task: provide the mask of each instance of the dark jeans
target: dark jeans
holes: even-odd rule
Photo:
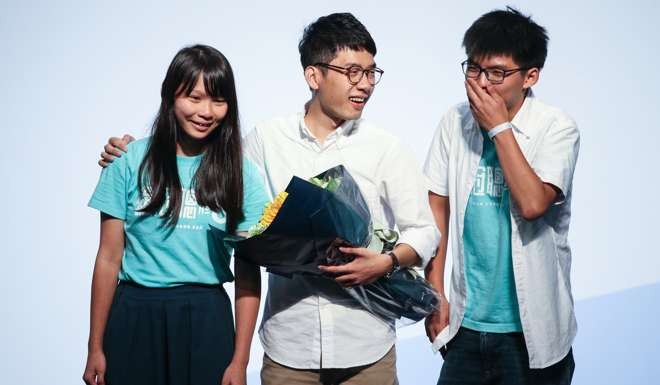
[[[444,362],[437,385],[566,385],[570,385],[575,367],[572,350],[561,361],[547,368],[541,369],[530,369],[527,351],[522,333],[488,333],[475,331],[461,327],[458,333],[443,352]]]

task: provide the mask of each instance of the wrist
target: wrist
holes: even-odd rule
[[[96,340],[98,339],[91,340],[91,338],[88,342],[88,353],[92,353],[101,352],[103,351],[103,344],[102,340]]]
[[[486,132],[491,140],[492,140],[496,137],[495,136],[505,131],[510,130],[514,127],[512,125],[509,121],[502,123],[495,126]]]
[[[234,357],[230,363],[232,365],[242,369],[247,369],[248,363],[249,363],[249,359],[239,358]]]
[[[392,264],[391,257],[386,253],[382,253],[380,254],[379,255],[379,260],[381,275],[386,275],[392,268]]]
[[[394,251],[390,251],[385,254],[388,257],[389,261],[389,265],[388,263],[389,268],[384,276],[389,277],[396,272],[401,268],[398,256],[396,255]]]

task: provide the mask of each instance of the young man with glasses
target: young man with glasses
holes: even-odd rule
[[[394,322],[381,319],[365,310],[338,285],[354,286],[372,282],[399,266],[426,265],[440,239],[428,204],[424,178],[411,154],[405,150],[395,137],[361,118],[362,112],[383,73],[375,64],[376,45],[366,28],[350,13],[334,13],[320,18],[306,28],[299,43],[300,58],[306,81],[312,95],[302,112],[259,124],[244,140],[245,154],[265,172],[267,185],[273,196],[285,189],[293,175],[306,179],[337,165],[344,165],[358,183],[371,212],[373,221],[384,227],[399,230],[400,237],[392,255],[375,253],[363,248],[351,249],[356,259],[347,265],[320,267],[337,281],[299,276],[290,279],[271,274],[260,333],[265,353],[261,375],[262,385],[326,384],[385,385],[397,384]],[[112,138],[100,163],[104,164],[120,153],[115,147],[123,147],[122,140]]]
[[[579,135],[575,122],[563,112],[536,99],[531,88],[537,82],[547,54],[547,35],[545,29],[514,9],[509,8],[484,14],[466,31],[463,42],[468,58],[462,64],[468,101],[449,110],[440,121],[424,167],[429,183],[429,201],[440,231],[451,239],[453,266],[451,274],[451,305],[443,300],[441,309],[426,320],[427,334],[431,342],[447,326],[451,340],[442,350],[444,361],[438,384],[446,385],[455,384],[570,384],[574,368],[571,346],[577,330],[570,285],[570,249],[567,242],[573,174],[578,154]],[[447,238],[443,237],[435,257],[427,267],[427,277],[439,291],[443,291]]]
[[[326,272],[338,275],[336,281],[343,285],[358,285],[373,282],[395,266],[425,265],[432,255],[439,238],[426,198],[424,179],[412,155],[406,151],[395,137],[361,118],[362,112],[383,72],[375,64],[376,45],[366,28],[351,14],[341,13],[321,17],[305,29],[299,44],[300,57],[307,85],[313,94],[304,112],[258,124],[245,140],[246,155],[265,170],[270,190],[274,194],[284,189],[293,175],[308,178],[336,165],[343,164],[356,180],[370,209],[374,222],[389,228],[398,227],[401,236],[394,252],[398,260],[395,264],[390,255],[373,253],[365,249],[353,249],[356,259],[347,265],[321,268]],[[395,331],[393,322],[387,322],[362,309],[334,282],[300,276],[289,279],[270,274],[268,293],[260,333],[265,352],[261,384],[273,385],[304,384],[397,384],[394,347]]]

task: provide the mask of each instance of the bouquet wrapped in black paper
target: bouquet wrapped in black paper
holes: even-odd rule
[[[212,226],[213,235],[235,244],[235,257],[265,267],[268,272],[288,277],[297,274],[315,275],[320,276],[325,275],[317,266],[322,265],[339,265],[351,262],[354,257],[339,252],[339,246],[364,247],[379,253],[391,251],[398,239],[398,234],[391,230],[374,228],[369,209],[355,181],[342,165],[330,169],[306,181],[297,177],[292,178],[285,191],[280,193],[265,209],[260,222],[252,228],[246,238],[230,235]],[[436,291],[414,269],[404,268],[386,277],[382,277],[372,283],[353,287],[345,287],[346,292],[370,312],[387,320],[419,321],[439,307]]]

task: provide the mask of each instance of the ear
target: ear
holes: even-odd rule
[[[530,88],[535,85],[538,81],[540,75],[540,71],[539,68],[533,67],[526,71],[524,78],[523,89],[526,90]]]
[[[321,71],[318,67],[309,65],[305,68],[304,73],[305,79],[311,91],[317,91],[319,88],[319,84],[322,79],[323,75]]]

